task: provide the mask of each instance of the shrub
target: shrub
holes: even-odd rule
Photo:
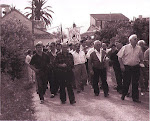
[[[144,40],[146,40],[144,41],[148,44],[146,45],[149,45],[149,21],[148,21],[145,19],[136,19],[134,22],[133,27],[134,33],[137,34],[138,38]]]
[[[10,74],[13,80],[16,78],[18,78],[21,76],[20,73],[23,68],[24,64],[25,56],[24,54],[27,49],[32,47],[33,36],[32,35],[29,31],[29,29],[18,20],[13,19],[11,18],[1,23],[1,42],[0,40],[1,48],[1,58],[2,72],[6,72]]]
[[[0,120],[35,120],[34,113],[34,106],[32,102],[32,86],[30,82],[28,80],[27,76],[26,69],[22,71],[24,73],[24,77],[20,79],[15,79],[15,81],[11,80],[11,76],[6,73],[2,73],[1,76],[1,81],[2,79],[1,86],[1,92],[0,90],[1,98],[1,111]]]
[[[128,42],[128,38],[133,32],[132,26],[130,22],[128,21],[119,21],[115,22],[111,21],[112,22],[107,22],[104,28],[98,32],[94,34],[97,34],[97,39],[101,40],[106,43],[111,43],[112,38],[113,40],[121,42],[122,44],[126,44]]]

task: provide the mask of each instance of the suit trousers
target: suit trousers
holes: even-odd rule
[[[47,85],[47,79],[45,74],[47,73],[44,74],[44,72],[38,72],[40,73],[36,73],[36,77],[38,89],[38,92],[40,100],[44,100],[44,95],[46,91]]]
[[[66,71],[68,72],[63,71],[59,71],[58,75],[59,73],[59,78],[60,92],[60,100],[63,102],[67,101],[66,100],[66,92],[65,88],[67,87],[67,90],[69,98],[70,103],[74,101],[75,99],[75,98],[72,86],[73,72],[71,71]]]
[[[48,79],[50,86],[50,90],[51,94],[56,94],[58,91],[59,86],[57,76],[57,72],[54,70],[49,70]]]
[[[140,75],[140,66],[139,65],[133,66],[131,66],[125,65],[125,70],[123,74],[123,90],[122,95],[125,96],[127,95],[131,81],[132,81],[132,99],[134,100],[135,99],[139,99],[139,92],[138,88],[139,84],[138,83]]]
[[[108,93],[108,85],[106,79],[106,68],[102,69],[99,69],[93,68],[94,73],[93,80],[93,84],[94,92],[95,94],[99,94],[100,90],[99,89],[98,82],[99,84],[99,77],[101,77],[102,85],[104,93]]]
[[[122,79],[123,81],[122,72],[120,66],[117,64],[113,64],[113,67],[115,74],[117,85],[117,91],[122,90]]]

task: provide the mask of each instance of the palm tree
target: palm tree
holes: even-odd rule
[[[27,17],[29,17],[31,20],[33,16],[34,19],[37,20],[41,20],[45,22],[46,26],[51,25],[52,19],[53,19],[51,14],[49,13],[55,13],[51,10],[49,9],[53,7],[49,6],[44,7],[44,6],[47,1],[45,0],[34,0],[32,1],[30,1],[31,7],[27,7],[24,9],[29,9],[30,11],[31,12],[27,12],[25,13]],[[34,15],[32,16],[32,3],[33,1],[33,11]]]

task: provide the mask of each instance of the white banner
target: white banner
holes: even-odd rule
[[[72,28],[73,27],[69,28],[68,29],[68,35],[69,43],[77,43],[81,40],[80,33],[80,27],[76,27]]]

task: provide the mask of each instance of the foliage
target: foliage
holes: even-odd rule
[[[27,70],[24,70],[23,72],[24,78],[21,78],[21,80],[15,79],[15,81],[11,80],[11,77],[6,73],[2,73],[1,76],[1,81],[2,79],[1,85],[1,89],[0,93],[1,97],[1,111],[0,120],[35,120],[34,113],[34,108],[32,102],[32,86],[29,82],[27,78]]]
[[[29,32],[27,27],[23,25],[20,21],[13,19],[9,19],[1,23],[1,42],[0,40],[1,48],[1,59],[2,71],[8,72],[12,77],[12,79],[19,78],[21,76],[20,73],[22,69],[24,64],[25,56],[24,54],[27,49],[31,48],[33,39],[32,36],[33,35]]]
[[[25,13],[28,18],[29,16],[31,20],[33,18],[36,20],[41,20],[45,22],[46,26],[51,25],[52,21],[52,15],[49,13],[54,13],[51,9],[50,11],[51,6],[48,6],[44,7],[44,5],[45,5],[47,1],[45,0],[33,0],[33,9],[34,17],[32,16],[32,3],[30,0],[31,6],[31,7],[27,7],[24,9],[29,9],[30,11],[31,12],[27,12]]]
[[[145,19],[136,19],[133,25],[133,30],[136,35],[137,33],[138,38],[141,40],[145,40],[145,41],[149,46],[149,21],[148,21]]]
[[[103,42],[107,43],[111,43],[111,39],[112,40],[118,41],[124,44],[128,42],[128,38],[133,32],[131,23],[127,21],[119,21],[115,22],[111,21],[112,22],[108,22],[104,25],[106,26],[101,30],[95,33],[96,35],[96,39],[102,40]]]

